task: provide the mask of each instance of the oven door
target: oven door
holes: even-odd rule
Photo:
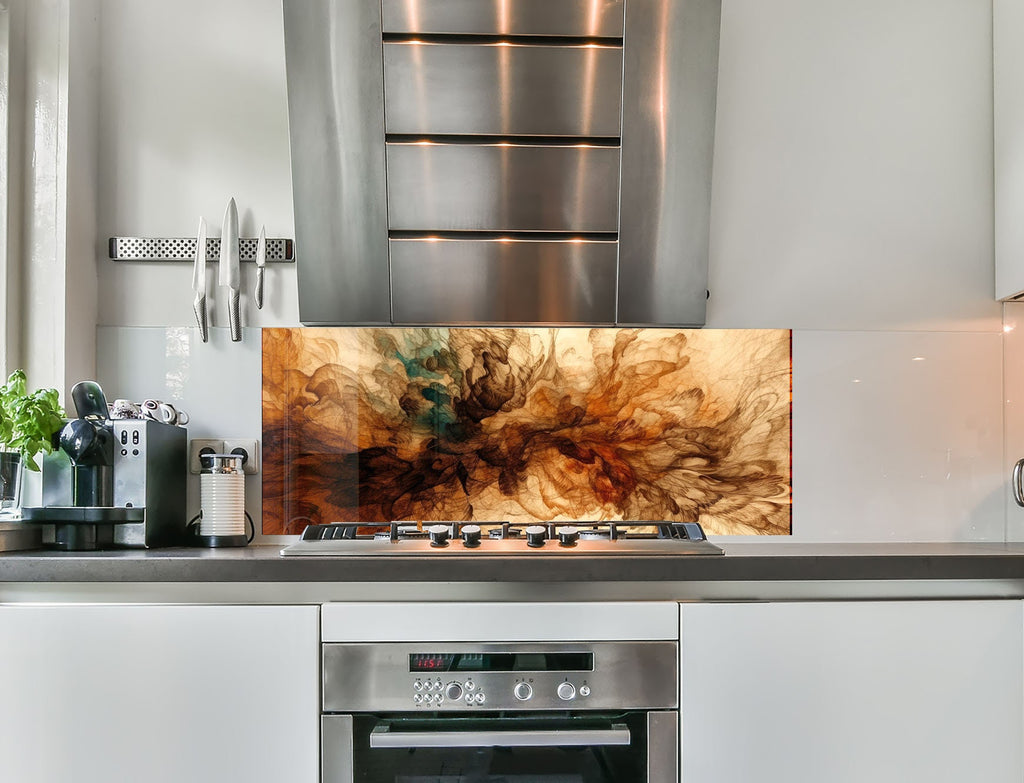
[[[472,716],[416,715],[322,715],[322,774],[324,783],[678,783],[678,715],[675,711],[653,712],[639,711],[613,714],[595,713]]]

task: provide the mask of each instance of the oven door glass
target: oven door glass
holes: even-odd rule
[[[640,783],[647,780],[647,713],[632,713],[553,717],[540,715],[450,717],[440,716],[352,716],[352,780],[356,783]]]

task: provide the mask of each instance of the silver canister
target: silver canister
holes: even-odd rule
[[[245,546],[248,542],[246,535],[245,491],[242,455],[218,453],[200,455],[200,490],[201,514],[199,533],[200,542],[210,547]]]

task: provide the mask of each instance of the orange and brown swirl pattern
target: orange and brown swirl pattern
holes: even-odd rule
[[[697,330],[589,328],[278,328],[263,330],[263,533],[299,534],[308,523],[407,520],[507,520],[513,522],[580,520],[698,520],[708,534],[788,534],[791,527],[791,333],[786,330]]]

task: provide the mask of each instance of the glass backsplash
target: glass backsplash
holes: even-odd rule
[[[643,520],[699,521],[708,534],[789,534],[791,530],[791,332],[786,330],[567,328],[268,328],[263,330],[263,534],[297,534],[308,524],[343,521],[440,520],[484,521]]]

